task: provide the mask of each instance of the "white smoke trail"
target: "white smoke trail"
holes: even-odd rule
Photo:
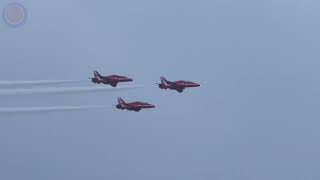
[[[74,83],[83,82],[80,80],[39,80],[35,81],[0,81],[0,88],[12,88],[27,87],[42,86],[55,85],[59,85],[70,84]]]
[[[118,87],[114,88],[110,87],[67,87],[65,88],[47,88],[27,89],[20,89],[4,90],[0,90],[0,96],[19,95],[31,95],[35,94],[39,95],[43,94],[47,95],[48,94],[73,94],[99,92],[113,91],[126,90],[134,89],[140,87]]]
[[[97,109],[108,108],[104,106],[57,106],[55,107],[29,107],[23,108],[19,107],[15,108],[0,108],[0,114],[16,114],[14,115],[25,113],[43,113],[56,112],[75,111],[88,110],[93,109]]]

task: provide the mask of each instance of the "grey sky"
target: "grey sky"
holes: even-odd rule
[[[319,95],[320,65],[318,49],[320,37],[319,12],[320,2],[312,0],[196,0],[166,0],[108,1],[102,0],[80,1],[61,0],[49,1],[32,0],[22,2],[28,11],[28,19],[25,25],[14,29],[7,26],[1,19],[0,26],[0,80],[86,80],[95,69],[107,74],[119,73],[133,77],[135,86],[143,84],[144,88],[128,91],[67,95],[41,95],[1,97],[0,107],[70,106],[115,105],[117,95],[129,100],[143,100],[157,105],[157,109],[144,111],[140,113],[124,112],[110,108],[78,112],[65,112],[36,115],[10,116],[0,117],[0,179],[13,180],[27,179],[38,180],[74,179],[157,180],[195,179],[240,180],[293,180],[320,179],[320,174],[318,170],[320,145],[319,140]],[[185,79],[200,82],[203,87],[189,90],[182,94],[171,91],[162,91],[154,85],[162,74],[169,79]],[[0,1],[1,10],[11,0]]]

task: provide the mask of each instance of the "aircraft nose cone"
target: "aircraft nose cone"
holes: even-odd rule
[[[126,78],[123,78],[123,80],[128,81],[133,81],[133,79],[128,77],[124,77]]]
[[[150,108],[155,108],[157,106],[154,105],[150,105]]]

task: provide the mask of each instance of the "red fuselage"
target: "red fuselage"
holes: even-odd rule
[[[143,109],[151,108],[155,108],[155,106],[151,104],[143,102],[134,102],[128,103],[124,102],[121,98],[118,98],[118,104],[116,106],[117,109],[125,110],[124,109],[131,111],[135,111],[137,112]]]
[[[95,72],[93,78],[91,78],[92,82],[98,84],[108,84],[112,86],[112,87],[116,87],[119,82],[129,82],[134,80],[125,76],[116,75],[104,76],[101,75],[97,72]]]
[[[164,89],[168,89],[175,90],[181,93],[185,88],[198,87],[201,85],[199,84],[194,82],[181,80],[172,82],[167,80],[163,77],[161,77],[161,83],[159,84],[159,88]]]

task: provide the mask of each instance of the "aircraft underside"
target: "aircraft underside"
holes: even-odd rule
[[[125,110],[125,109],[129,111],[133,111],[138,112],[142,109],[141,108],[137,108],[127,107],[122,107],[121,105],[117,105],[116,108],[118,109]]]
[[[99,84],[103,83],[101,84],[111,85],[113,87],[117,87],[117,84],[119,83],[115,82],[110,82],[100,81],[95,81],[94,83]]]

